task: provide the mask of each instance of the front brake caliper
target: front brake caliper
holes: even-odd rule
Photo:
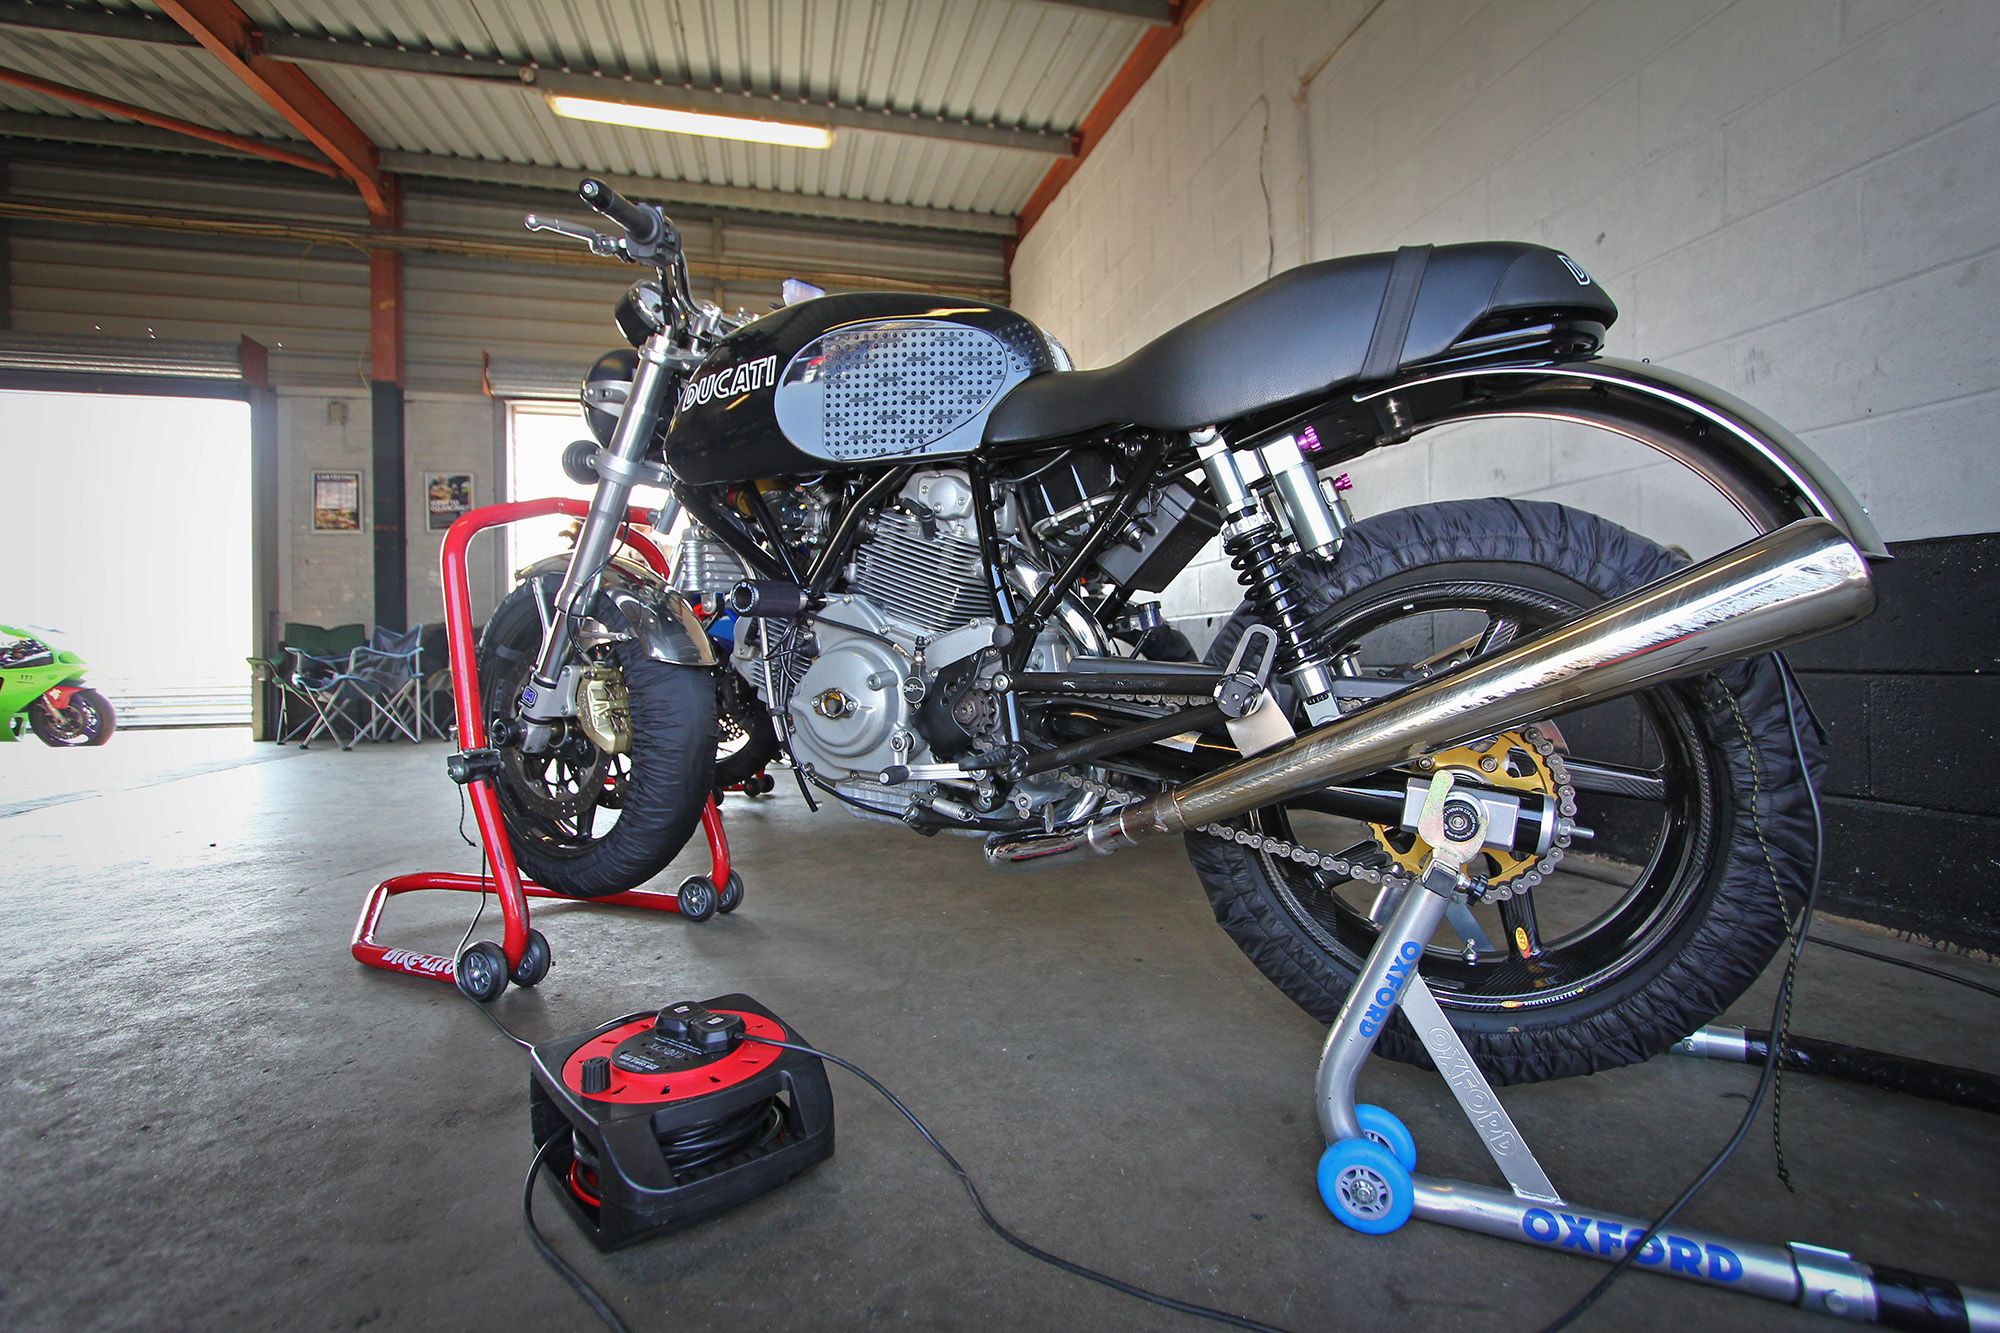
[[[597,748],[608,755],[629,753],[631,742],[631,724],[629,694],[621,669],[611,663],[595,663],[580,677],[577,693],[577,720],[583,731]]]

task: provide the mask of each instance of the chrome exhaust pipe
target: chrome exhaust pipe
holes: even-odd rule
[[[1839,528],[1823,518],[1794,523],[1621,597],[1547,633],[1456,669],[1372,707],[1321,725],[1286,744],[1071,829],[996,837],[987,843],[986,860],[997,868],[1023,868],[1064,860],[1087,850],[1103,855],[1155,833],[1173,834],[1238,815],[1311,790],[1395,767],[1435,750],[1797,643],[1856,622],[1873,610],[1875,598],[1863,555]]]

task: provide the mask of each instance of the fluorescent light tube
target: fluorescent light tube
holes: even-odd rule
[[[737,140],[808,149],[829,149],[835,137],[831,128],[784,122],[705,113],[550,93],[544,96],[553,113],[568,118],[658,131]]]

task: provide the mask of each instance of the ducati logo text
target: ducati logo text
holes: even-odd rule
[[[775,382],[776,356],[767,356],[759,359],[698,376],[684,387],[680,399],[680,408],[684,410],[716,398],[728,397],[771,386]]]

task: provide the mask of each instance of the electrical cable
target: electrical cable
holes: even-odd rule
[[[989,1209],[969,1172],[907,1105],[871,1074],[841,1057],[801,1044],[748,1035],[743,1040],[797,1051],[836,1065],[860,1079],[890,1103],[956,1174],[983,1223],[1004,1241],[1035,1259],[1128,1296],[1175,1311],[1258,1333],[1285,1333],[1281,1328],[1151,1291],[1045,1251],[1008,1229]],[[766,1140],[781,1131],[783,1122],[774,1103],[767,1102],[712,1124],[693,1128],[670,1142],[663,1142],[681,1166],[704,1165]],[[532,1218],[532,1184],[560,1135],[552,1135],[537,1151],[529,1173],[524,1202],[524,1220],[534,1248],[614,1333],[626,1333],[625,1327],[599,1293],[545,1241]],[[509,1039],[528,1050],[533,1048],[481,1004],[480,1011]]]
[[[1145,1289],[1043,1250],[1007,1228],[992,1214],[968,1171],[907,1106],[883,1084],[860,1067],[840,1057],[806,1045],[749,1035],[744,1040],[800,1052],[836,1065],[866,1083],[900,1113],[958,1177],[981,1221],[1008,1244],[1037,1260],[1120,1293],[1177,1312],[1260,1333],[1283,1333],[1273,1326],[1216,1309],[1184,1301]]]
[[[1814,854],[1806,895],[1790,930],[1791,945],[1775,996],[1770,1028],[1774,1035],[1753,1092],[1740,1122],[1721,1150],[1669,1206],[1656,1217],[1639,1237],[1627,1243],[1619,1260],[1581,1298],[1543,1328],[1543,1333],[1559,1333],[1594,1306],[1653,1240],[1712,1179],[1737,1151],[1755,1122],[1778,1071],[1783,1043],[1782,1036],[1797,969],[1813,916],[1820,880],[1820,862],[1824,847],[1824,823],[1820,800],[1812,783],[1799,727],[1794,678],[1783,657],[1773,654],[1780,668],[1791,741],[1800,765],[1813,822]]]
[[[1938,968],[1818,936],[1811,936],[1810,943],[1914,971],[1975,990],[2000,999],[2000,987]]]
[[[483,849],[465,834],[464,824],[466,801],[464,785],[459,786],[461,810],[458,833],[466,845],[480,850],[481,897],[474,915],[453,955],[455,968],[457,959],[462,957],[482,917],[490,898],[489,871]],[[523,1049],[532,1049],[532,1044],[514,1033],[502,1023],[486,1006],[460,990],[462,994],[508,1039]]]
[[[539,1230],[533,1215],[534,1188],[551,1151],[561,1140],[561,1135],[553,1134],[538,1149],[528,1170],[523,1193],[523,1209],[525,1229],[534,1248],[549,1266],[554,1269],[612,1333],[630,1333],[627,1327],[608,1303],[586,1279],[553,1248]]]

